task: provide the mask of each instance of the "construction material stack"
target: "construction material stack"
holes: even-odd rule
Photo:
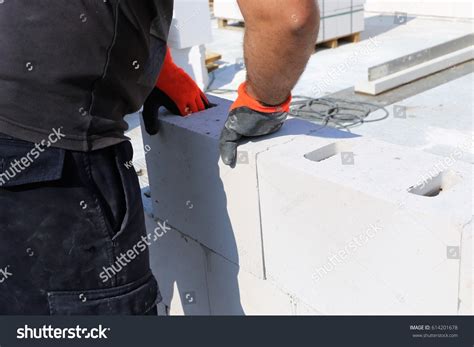
[[[438,315],[472,314],[472,228],[471,191],[472,173],[470,164],[452,160],[439,171],[432,171],[444,158],[426,152],[314,124],[295,118],[289,119],[278,133],[240,145],[236,168],[228,168],[219,159],[219,138],[231,101],[209,96],[209,101],[216,106],[193,117],[174,116],[162,112],[160,134],[151,137],[143,133],[145,148],[152,148],[146,157],[149,175],[154,219],[148,218],[148,230],[156,233],[156,241],[150,246],[151,266],[160,284],[163,310],[173,315],[242,315],[369,314]]]
[[[207,0],[174,0],[174,8],[173,19],[167,43],[170,48],[175,63],[185,70],[196,82],[200,88],[206,88],[209,81],[208,72],[206,66],[206,57],[205,44],[212,42],[211,21],[209,8]]]
[[[318,0],[321,13],[321,28],[317,43],[330,42],[332,47],[337,46],[337,43],[331,42],[340,38],[348,38],[358,42],[358,34],[364,30],[364,6],[365,0]],[[220,27],[226,27],[229,21],[234,21],[243,22],[244,20],[236,0],[214,0],[214,15],[218,19]]]

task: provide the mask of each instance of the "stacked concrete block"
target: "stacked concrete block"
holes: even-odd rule
[[[189,238],[175,230],[170,230],[159,242],[155,242],[150,246],[151,266],[158,281],[163,300],[159,305],[159,315],[307,315],[317,315],[321,313],[281,290],[273,282],[261,279],[246,271],[241,270],[237,265]],[[153,230],[157,223],[148,217],[147,222],[148,230]]]
[[[183,68],[197,83],[202,88],[206,87],[209,80],[205,62],[205,51],[204,44],[212,42],[211,22],[208,0],[175,0],[173,18],[167,43],[171,49],[173,58],[177,65]]]
[[[365,29],[364,18],[364,0],[318,0],[321,11],[321,19],[320,34],[317,42],[322,42],[337,38],[348,36],[352,34],[361,32]]]
[[[458,163],[435,177],[425,178],[439,160],[437,156],[414,152],[409,149],[362,137],[337,141],[320,138],[316,132],[312,137],[301,138],[262,154],[258,163],[266,271],[269,279],[280,284],[284,290],[328,314],[457,314],[461,239],[464,227],[472,218],[470,208],[471,175],[469,165]]]
[[[320,33],[317,42],[323,42],[361,32],[364,30],[364,6],[365,0],[318,0],[319,5],[321,12],[321,20]],[[236,0],[214,0],[214,13],[217,18],[227,19],[231,20],[244,21],[243,17]]]
[[[175,0],[173,18],[168,39],[168,44],[172,47],[178,49],[183,49],[211,42],[212,40],[212,35],[210,21],[210,12],[207,0]]]
[[[210,308],[213,315],[294,315],[296,310],[291,296],[278,288],[271,281],[263,280],[244,270],[239,269],[237,265],[227,260],[220,255],[209,251],[207,261],[207,282],[209,290],[209,296]]]
[[[208,315],[211,313],[208,298],[208,291],[206,278],[207,264],[205,250],[197,243],[187,238],[175,229],[169,229],[165,234],[161,228],[159,232],[160,237],[153,241],[149,247],[151,268],[158,282],[160,290],[163,300],[160,304],[161,314],[180,315]],[[164,222],[146,216],[147,231],[151,233]]]
[[[210,97],[210,102],[216,104],[214,108],[192,117],[164,116],[160,134],[153,137],[144,134],[144,143],[151,149],[147,155],[147,161],[155,214],[158,218],[169,221],[173,227],[251,273],[260,278],[264,278],[264,261],[259,209],[258,180],[256,169],[256,157],[273,146],[291,141],[298,135],[310,133],[316,127],[307,122],[294,119],[287,124],[278,135],[267,137],[265,141],[251,141],[239,147],[238,170],[230,168],[219,161],[218,140],[231,103],[221,99]]]
[[[217,144],[218,138],[230,106],[230,102],[222,102],[217,106],[197,117],[169,117],[163,118],[160,134],[154,137],[144,136],[144,140],[152,149],[147,157],[155,215],[160,219],[167,220],[176,228],[192,239],[197,240],[205,246],[260,277],[263,277],[263,262],[258,207],[258,192],[256,188],[256,179],[253,154],[247,155],[248,165],[243,165],[242,170],[234,171],[220,165]],[[221,182],[226,179],[227,187]]]
[[[240,21],[244,21],[244,19],[238,4],[236,0],[214,0],[214,13],[215,17],[225,19]]]
[[[163,299],[159,306],[159,314],[176,316],[185,315],[317,315],[321,313],[286,293],[270,281],[261,279],[246,271],[240,270],[239,266],[218,254],[211,251],[197,242],[188,238],[177,230],[172,229],[150,245],[151,267],[158,282]],[[147,216],[147,228],[151,233],[158,224],[152,217]]]
[[[207,282],[209,293],[209,298],[210,308],[213,315],[320,315],[320,312],[301,300],[291,295],[280,288],[277,283],[270,280],[263,280],[239,268],[238,266],[219,255],[213,252],[208,252]]]
[[[192,270],[194,284],[185,286],[207,290],[208,298],[200,314],[259,314],[453,314],[472,310],[472,249],[465,242],[472,242],[471,223],[472,174],[470,165],[453,161],[440,172],[433,172],[441,157],[293,119],[288,120],[279,133],[250,141],[240,146],[237,166],[231,169],[219,161],[218,140],[231,102],[210,98],[216,107],[191,117],[162,116],[160,133],[154,137],[143,136],[148,149],[147,160],[155,216],[173,226],[179,236],[171,238],[160,259],[167,258],[166,252],[180,255],[175,260],[189,265],[178,265],[162,260],[153,263],[163,275],[177,266],[183,275]]]
[[[160,231],[160,237],[153,241],[149,248],[151,267],[158,282],[160,291],[163,299],[158,306],[160,315],[283,315],[314,315],[319,313],[304,303],[300,302],[278,288],[270,281],[263,280],[246,271],[241,271],[239,266],[188,237],[175,229],[171,229],[164,233]],[[161,220],[156,220],[150,215],[146,215],[147,232],[153,233],[156,228],[163,224]]]

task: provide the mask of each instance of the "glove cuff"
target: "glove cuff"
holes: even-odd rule
[[[156,83],[156,87],[160,89],[164,89],[168,86],[173,83],[173,77],[177,72],[179,70],[183,70],[175,64],[172,58],[171,53],[169,47],[167,49],[164,61],[162,65],[162,68],[159,75]]]
[[[266,106],[262,104],[249,95],[246,90],[246,82],[243,82],[238,89],[238,97],[231,107],[231,111],[238,108],[245,107],[258,112],[266,114],[288,112],[290,111],[290,106],[292,98],[291,94],[288,98],[283,104],[275,106]]]
[[[275,112],[270,114],[258,112],[248,108],[249,107],[240,107],[237,109],[231,110],[229,114],[228,120],[225,125],[226,128],[232,130],[241,135],[249,137],[261,136],[273,133],[280,129],[289,114],[285,112]]]

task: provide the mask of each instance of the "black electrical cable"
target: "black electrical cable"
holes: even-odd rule
[[[381,121],[389,118],[389,112],[382,106],[370,103],[333,98],[328,97],[316,98],[297,95],[293,97],[293,101],[290,107],[290,115],[299,118],[308,120],[323,126],[331,126],[340,129],[344,129],[349,132],[351,128],[361,125],[365,123]],[[215,81],[215,74],[211,72],[211,78],[207,92],[217,94],[237,93],[237,90],[227,89],[210,89],[210,87]],[[366,119],[375,112],[380,110],[384,113],[380,117],[373,119]]]
[[[219,95],[219,94],[236,93],[237,93],[237,90],[229,89],[219,89],[221,88],[214,89],[210,89],[210,88],[215,81],[216,78],[215,73],[216,72],[211,72],[210,75],[211,76],[210,80],[206,89],[206,93],[211,93]]]
[[[350,132],[350,128],[358,126],[364,123],[375,122],[384,120],[388,118],[390,114],[385,107],[370,103],[326,97],[320,98],[313,98],[305,96],[294,96],[290,109],[290,115],[295,117],[309,120],[325,126],[332,126],[339,129],[342,128]],[[380,117],[373,119],[366,119],[380,109],[383,113]]]

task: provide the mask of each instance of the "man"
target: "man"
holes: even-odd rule
[[[190,77],[174,64],[166,44],[172,13],[172,0],[105,0],[101,1],[5,0],[0,6],[0,137],[0,314],[114,314],[135,315],[156,314],[156,305],[160,298],[158,286],[149,268],[148,250],[151,240],[146,233],[139,186],[136,173],[128,168],[132,157],[132,147],[123,132],[128,128],[122,117],[144,106],[144,118],[149,133],[156,133],[156,111],[161,105],[182,117],[205,109],[209,102]],[[223,162],[234,166],[238,141],[243,137],[264,135],[278,130],[286,118],[293,88],[307,63],[316,39],[319,20],[315,0],[238,0],[246,21],[245,54],[248,76],[230,113],[221,138],[220,148]]]

